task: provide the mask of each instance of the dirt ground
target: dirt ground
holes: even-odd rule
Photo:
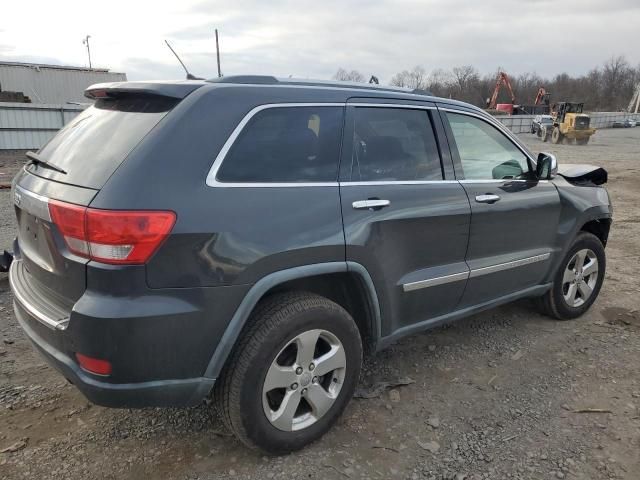
[[[599,299],[582,319],[560,323],[538,315],[527,300],[470,317],[453,325],[406,338],[367,362],[360,388],[408,377],[415,383],[390,389],[368,399],[354,399],[337,425],[324,438],[299,453],[273,459],[247,449],[226,432],[209,405],[188,409],[111,410],[91,405],[33,350],[14,319],[6,273],[0,275],[0,450],[17,450],[0,453],[0,479],[69,479],[209,479],[220,478],[277,479],[306,478],[349,479],[609,479],[638,480],[640,474],[640,237],[640,129],[600,130],[588,146],[543,144],[530,134],[522,137],[535,152],[543,149],[556,153],[560,162],[602,164],[610,173],[608,187],[615,206],[614,223],[607,249],[608,265],[606,279]],[[8,190],[0,190],[0,249],[9,247],[14,227]]]

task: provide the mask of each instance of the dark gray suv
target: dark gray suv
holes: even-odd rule
[[[535,297],[546,314],[562,320],[581,316],[597,298],[605,273],[605,247],[612,217],[604,169],[576,165],[559,173],[553,155],[533,156],[521,142],[492,117],[471,105],[402,89],[250,76],[207,81],[96,84],[86,92],[95,102],[44,146],[14,180],[13,195],[19,228],[10,275],[17,319],[42,355],[94,403],[116,407],[196,405],[211,395],[227,426],[245,443],[275,454],[301,448],[327,431],[353,396],[364,353],[378,351],[401,337],[523,297]]]

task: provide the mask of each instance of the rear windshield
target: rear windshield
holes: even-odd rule
[[[89,107],[68,124],[40,150],[39,155],[43,160],[64,170],[66,174],[34,165],[28,167],[30,171],[38,175],[58,181],[96,189],[100,189],[131,151],[142,139],[166,114],[180,100],[172,98],[150,95],[126,95],[113,98],[98,99],[93,106]]]

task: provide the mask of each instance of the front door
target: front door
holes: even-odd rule
[[[362,100],[351,101],[347,107],[340,187],[346,246],[346,259],[363,265],[373,278],[380,302],[382,317],[381,333],[383,337],[407,329],[418,328],[420,323],[452,311],[462,297],[468,274],[465,258],[469,231],[470,207],[464,188],[452,177],[452,167],[442,125],[435,105],[425,103],[415,104],[381,103],[379,98],[374,105]]]
[[[472,112],[448,110],[441,113],[449,139],[457,177],[467,193],[471,206],[471,221],[469,243],[466,260],[470,270],[469,281],[459,308],[477,305],[539,285],[551,267],[550,257],[554,252],[554,241],[557,235],[560,207],[559,195],[554,185],[547,181],[538,181],[532,173],[533,163],[524,150],[505,133],[500,127]]]

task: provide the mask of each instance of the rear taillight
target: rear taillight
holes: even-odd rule
[[[78,255],[104,263],[115,264],[143,264],[151,257],[165,239],[172,229],[176,219],[175,213],[170,211],[129,211],[92,209],[54,200],[49,200],[49,209],[53,223],[58,227],[69,250]]]

